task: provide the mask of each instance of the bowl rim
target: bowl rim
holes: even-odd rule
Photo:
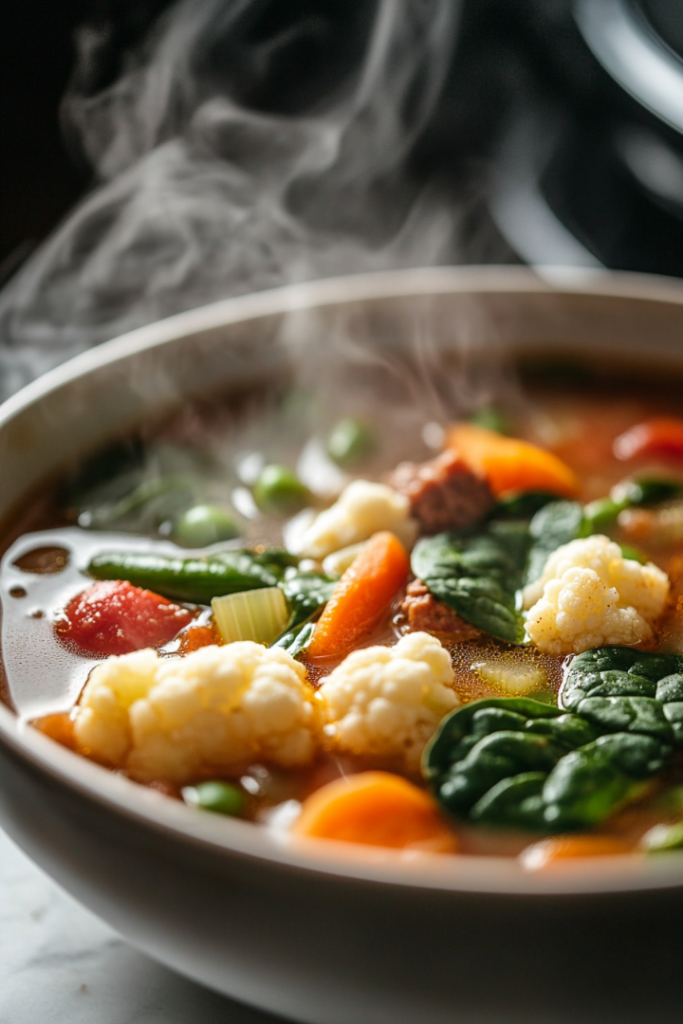
[[[320,840],[299,840],[266,827],[197,811],[93,763],[49,740],[0,703],[0,742],[36,770],[100,806],[177,841],[217,853],[246,859],[265,867],[320,876],[349,884],[361,882],[443,892],[521,896],[576,896],[663,889],[683,886],[683,859],[680,855],[602,857],[587,866],[573,865],[560,872],[529,873],[515,859],[501,857],[416,855]],[[226,299],[146,325],[78,355],[23,388],[0,406],[0,429],[40,399],[90,372],[201,331],[279,314],[367,300],[463,293],[564,293],[607,298],[626,298],[683,306],[683,283],[669,278],[583,268],[498,266],[401,269],[314,281]]]

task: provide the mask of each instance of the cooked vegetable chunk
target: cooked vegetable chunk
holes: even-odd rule
[[[336,585],[315,628],[308,650],[310,656],[316,658],[342,657],[378,624],[387,613],[394,598],[405,583],[410,567],[408,555],[399,540],[392,533],[382,532],[372,537]]]
[[[560,697],[561,709],[527,698],[484,699],[465,706],[444,719],[423,754],[423,775],[444,807],[453,813],[484,824],[535,830],[552,833],[584,828],[601,822],[619,805],[642,794],[644,783],[668,763],[676,746],[683,746],[683,656],[657,655],[622,647],[603,647],[577,656],[570,665]]]
[[[416,536],[416,525],[410,517],[410,505],[407,498],[386,485],[356,479],[344,490],[336,503],[319,514],[305,533],[301,542],[301,554],[312,558],[321,559],[338,550],[368,539],[375,533],[382,531],[392,531],[406,546],[411,546]]]
[[[524,589],[524,604],[528,611],[526,626],[531,641],[543,652],[556,655],[581,652],[604,644],[635,644],[652,638],[652,624],[663,611],[669,593],[669,583],[666,574],[652,563],[643,564],[623,556],[619,546],[601,534],[564,544],[548,557],[542,577]]]
[[[283,633],[290,617],[285,596],[280,588],[274,587],[227,595],[213,599],[212,608],[215,622],[223,641],[228,643],[243,640],[252,640],[258,643],[271,644]]]
[[[325,732],[335,748],[362,755],[398,758],[411,770],[417,769],[422,750],[443,716],[458,705],[459,700],[453,689],[454,674],[449,655],[436,638],[424,633],[412,633],[405,636],[393,647],[376,646],[354,651],[325,679],[320,689],[327,723]]]
[[[528,442],[515,438],[510,438],[471,423],[460,423],[449,428],[447,438],[449,447],[457,451],[474,472],[485,476],[494,495],[499,496],[512,492],[529,491],[543,491],[571,498],[578,492],[579,482],[573,471],[553,454]]]
[[[520,662],[507,659],[496,659],[472,664],[470,669],[487,683],[499,688],[511,696],[523,696],[534,692],[543,690],[547,685],[547,676],[543,669],[538,665],[528,661]]]
[[[219,647],[205,647],[182,658],[159,658],[154,651],[146,650],[105,661],[93,670],[75,712],[75,738],[79,751],[107,765],[124,768],[141,781],[159,779],[184,784],[206,773],[228,773],[259,759],[285,766],[305,765],[312,759],[320,733],[313,692],[307,681],[304,668],[283,651],[246,641]]]
[[[408,498],[410,502],[411,516],[419,523],[421,534],[431,535],[449,530],[459,530],[472,526],[482,520],[493,509],[494,499],[486,480],[472,471],[456,451],[446,451],[436,458],[421,464],[401,463],[391,475],[388,482],[394,489]]]
[[[457,838],[443,820],[432,798],[422,790],[399,776],[385,772],[374,771],[362,773],[329,783],[306,799],[300,817],[294,822],[293,831],[297,835],[392,848],[420,850],[431,853],[453,853],[457,851]]]
[[[54,626],[61,639],[73,643],[82,650],[97,655],[125,654],[150,646],[161,646],[174,638],[192,619],[191,612],[159,595],[119,580],[97,582],[71,600]]]

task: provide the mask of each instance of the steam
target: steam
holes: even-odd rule
[[[433,112],[453,54],[459,4],[456,0],[378,0],[360,66],[325,108],[294,116],[260,112],[239,102],[227,68],[220,83],[207,71],[209,50],[220,40],[223,53],[237,53],[245,21],[263,8],[263,0],[183,0],[172,9],[117,82],[91,97],[74,93],[67,102],[67,116],[101,182],[0,295],[0,389],[7,394],[65,358],[138,325],[226,296],[331,274],[455,260],[458,250],[459,214],[431,187],[419,189],[406,170],[406,160]],[[276,49],[288,46],[297,26],[257,55],[265,67]],[[92,41],[85,32],[81,37],[82,58]]]

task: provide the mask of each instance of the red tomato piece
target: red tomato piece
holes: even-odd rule
[[[671,458],[679,460],[683,459],[683,420],[672,417],[662,417],[649,420],[634,426],[617,437],[613,447],[614,455],[619,459],[625,461],[637,458],[658,457]]]
[[[159,647],[173,639],[181,629],[189,624],[193,617],[191,612],[159,595],[132,585],[124,581],[100,581],[78,595],[69,603],[55,626],[60,639],[73,643],[86,652],[98,655],[119,655],[147,647]]]

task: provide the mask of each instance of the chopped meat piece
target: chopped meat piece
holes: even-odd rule
[[[422,580],[416,579],[409,584],[406,590],[406,595],[400,607],[407,619],[411,630],[448,634],[459,641],[476,638],[481,635],[481,631],[464,621],[450,606],[434,597]]]
[[[431,535],[451,529],[461,529],[473,525],[483,518],[494,505],[494,498],[486,481],[473,473],[456,452],[448,450],[432,460],[421,464],[405,462],[399,465],[388,479],[389,485],[410,500],[411,516],[419,522],[421,534]]]

